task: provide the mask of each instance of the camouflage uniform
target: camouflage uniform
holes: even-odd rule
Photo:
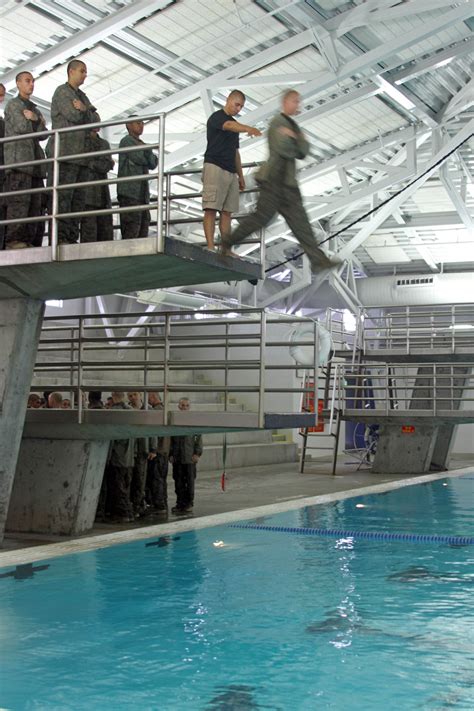
[[[81,219],[81,242],[109,241],[113,239],[113,220],[111,214],[86,217]],[[91,186],[84,189],[84,201],[86,210],[104,209],[111,208],[111,202],[109,186],[105,185]],[[106,179],[109,171],[113,169],[114,163],[111,155],[91,157],[88,162],[88,173],[87,180],[99,180]],[[96,151],[109,150],[111,145],[92,130],[89,139],[88,151]]]
[[[119,154],[119,162],[118,177],[145,175],[157,167],[158,159],[151,149],[145,147],[144,150]],[[117,183],[117,194],[120,207],[125,207],[149,203],[150,199],[149,180]],[[120,220],[122,239],[130,239],[147,237],[150,221],[150,215],[149,210],[138,211],[120,214]],[[146,144],[140,139],[129,134],[120,141],[119,148]]]
[[[101,495],[102,501],[99,502],[99,510],[121,518],[133,519],[133,511],[130,499],[130,488],[134,458],[134,439],[124,439],[111,441]],[[122,402],[112,404],[111,409],[130,410],[130,406]]]
[[[244,217],[237,227],[225,241],[225,246],[229,247],[242,241],[251,234],[265,227],[277,213],[282,215],[308,257],[314,270],[329,268],[331,263],[328,257],[317,245],[317,241],[303,205],[302,199],[296,178],[296,159],[303,159],[309,153],[309,145],[297,124],[292,118],[283,114],[279,114],[273,118],[268,130],[269,158],[257,175],[257,180],[260,185],[260,194],[255,212]],[[280,134],[280,128],[287,128],[297,134],[297,139]]]
[[[175,484],[175,491],[177,499],[176,504],[176,509],[183,510],[193,507],[194,501],[194,490],[196,474],[196,465],[192,460],[193,455],[201,456],[203,451],[202,436],[196,433],[196,435],[171,437],[170,457],[173,459],[173,477]]]
[[[167,482],[168,466],[170,447],[171,442],[170,437],[151,437],[149,440],[149,451],[156,454],[156,457],[148,461],[147,488],[147,497],[150,505],[159,510],[164,510],[168,508],[167,487]],[[152,408],[162,410],[164,405],[158,404]]]
[[[145,492],[147,472],[147,460],[149,451],[148,442],[148,438],[136,438],[134,441],[134,457],[132,475],[130,490],[130,497],[134,514],[139,515],[144,512],[145,504]]]
[[[44,153],[39,143],[41,139],[33,138],[16,141],[11,141],[4,144],[5,171],[6,175],[4,190],[9,191],[29,190],[36,188],[44,187],[45,168],[44,164],[37,166],[26,166],[15,169],[14,164],[45,158]],[[30,100],[17,96],[8,102],[5,112],[5,135],[10,136],[30,134],[45,130],[45,120],[35,104]],[[6,202],[6,219],[19,219],[29,217],[39,216],[43,214],[44,194],[40,193],[32,193],[9,197]],[[44,222],[35,222],[31,223],[22,223],[6,226],[5,243],[14,242],[23,242],[29,246],[41,246],[44,233]],[[32,121],[24,116],[25,109],[34,112],[38,117],[38,121]]]
[[[95,110],[85,93],[66,82],[58,87],[53,94],[51,106],[52,129],[72,127],[93,122]],[[72,184],[86,181],[88,174],[88,158],[65,162],[60,161],[59,174],[59,184]],[[88,151],[90,131],[84,130],[61,134],[59,155],[63,156],[83,153]],[[58,210],[60,214],[84,210],[84,189],[78,188],[58,191]],[[79,218],[66,218],[58,221],[58,235],[60,243],[74,243],[78,241],[79,235]],[[81,111],[75,108],[73,104],[74,99],[80,100],[86,107],[86,111]],[[49,139],[48,148],[48,153],[53,156],[53,139]],[[50,173],[48,182],[52,185],[52,177]]]

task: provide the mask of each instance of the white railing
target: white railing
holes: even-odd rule
[[[317,324],[313,319],[268,314],[263,308],[240,308],[231,311],[215,310],[123,314],[113,313],[102,315],[86,315],[62,317],[60,322],[51,317],[44,320],[31,390],[70,392],[80,423],[84,406],[82,394],[89,391],[138,391],[143,393],[143,403],[147,401],[146,392],[157,391],[163,394],[164,422],[168,421],[172,397],[213,394],[220,398],[219,409],[228,412],[235,394],[246,399],[246,411],[257,413],[259,426],[263,426],[266,412],[292,413],[298,412],[297,402],[302,392],[313,393],[315,403],[318,397],[319,350]],[[315,330],[312,335],[290,345],[303,347],[313,355],[313,364],[305,367],[310,377],[311,387],[302,388],[296,376],[301,367],[291,358],[286,325],[306,323]],[[191,373],[203,382],[182,382]],[[268,325],[274,326],[272,339],[268,334]],[[206,373],[211,376],[206,383]]]
[[[8,220],[0,220],[0,224],[6,228],[12,224],[43,222],[49,223],[48,240],[52,261],[60,260],[58,249],[58,225],[60,220],[135,212],[150,210],[157,218],[150,223],[156,227],[156,252],[164,252],[164,239],[172,225],[202,224],[201,190],[178,191],[180,177],[202,173],[202,167],[171,171],[164,171],[166,134],[165,129],[166,114],[159,113],[133,117],[133,121],[158,122],[156,142],[141,145],[69,155],[61,155],[61,139],[65,134],[126,124],[127,119],[96,122],[77,126],[0,138],[0,145],[14,141],[54,139],[54,156],[25,162],[0,165],[0,170],[19,170],[26,167],[48,166],[48,184],[38,188],[3,192],[2,197],[5,201],[14,196],[38,193],[49,195],[49,206],[47,214]],[[71,184],[61,184],[59,169],[61,163],[94,158],[102,156],[116,156],[145,149],[158,150],[158,166],[156,171],[143,175],[119,177],[115,175],[106,179],[79,182]],[[125,207],[115,206],[108,208],[59,213],[59,191],[134,182],[145,180],[149,182],[153,198],[149,203]],[[263,262],[264,246],[263,232],[258,237],[244,241],[254,245],[259,254],[259,262]],[[257,163],[243,164],[244,168],[255,167]],[[252,193],[257,190],[251,188],[242,192]],[[119,239],[116,225],[114,239]],[[191,215],[188,207],[191,200],[192,204]],[[239,213],[233,215],[233,219],[240,217]]]
[[[408,415],[412,417],[427,416],[457,416],[472,420],[474,416],[474,379],[472,363],[413,363],[400,365],[396,364],[365,363],[355,370],[350,364],[339,364],[335,366],[332,384],[331,412],[338,410],[342,416],[357,413],[364,417],[373,416]]]
[[[377,351],[388,351],[401,354],[419,354],[431,351],[439,351],[447,354],[474,352],[474,304],[459,304],[455,305],[362,308],[359,313],[358,321],[361,337],[361,346],[364,354],[369,355]]]

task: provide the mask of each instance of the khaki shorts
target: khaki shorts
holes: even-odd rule
[[[211,163],[205,163],[203,168],[202,179],[203,184],[202,203],[203,209],[211,209],[233,213],[239,211],[239,192],[238,175],[225,170]]]

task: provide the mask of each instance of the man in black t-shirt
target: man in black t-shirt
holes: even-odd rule
[[[202,179],[203,185],[202,199],[204,214],[204,230],[208,248],[214,250],[214,240],[216,216],[218,210],[220,214],[219,227],[221,236],[230,234],[231,214],[237,211],[239,206],[239,189],[243,190],[245,186],[239,151],[239,133],[246,133],[250,136],[261,136],[261,132],[256,128],[237,122],[234,117],[244,108],[245,96],[240,90],[234,90],[229,94],[224,108],[213,113],[209,118],[207,124],[207,147],[204,157],[204,163]]]

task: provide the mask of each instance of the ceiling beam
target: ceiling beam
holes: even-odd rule
[[[137,0],[116,11],[110,13],[107,17],[92,24],[85,29],[75,33],[66,39],[58,43],[49,49],[41,52],[4,73],[1,81],[8,87],[14,84],[15,76],[22,71],[29,71],[36,75],[43,73],[66,61],[78,56],[81,52],[92,47],[102,40],[108,37],[124,27],[129,26],[159,10],[163,9],[172,4],[174,0]]]
[[[300,94],[304,100],[334,86],[337,81],[341,81],[367,69],[392,56],[434,35],[457,22],[469,17],[472,11],[464,4],[405,34],[399,35],[369,51],[358,56],[341,66],[336,74],[331,71],[325,72],[316,79],[300,86]],[[204,135],[192,143],[168,155],[165,161],[166,170],[202,155],[205,145],[205,137]],[[186,89],[147,107],[147,112],[169,111],[171,106],[175,109],[184,96],[189,100],[196,98],[204,82],[197,82]],[[277,98],[245,115],[244,121],[253,124],[265,120],[279,109],[279,99]],[[250,69],[242,71],[242,67],[249,59],[230,67],[215,76],[204,80],[206,87],[223,78],[231,76],[239,77]],[[306,30],[295,37],[278,44],[270,49],[275,55],[272,61],[276,61],[284,55],[276,53],[287,43],[300,38],[305,38],[304,44],[308,44],[308,32],[313,37],[311,30]],[[270,50],[265,50],[258,55],[259,61]],[[260,66],[268,63],[268,59],[260,62]]]
[[[370,219],[368,224],[361,228],[357,234],[339,251],[338,256],[342,259],[347,259],[352,253],[356,249],[372,234],[374,230],[384,223],[387,218],[392,215],[394,210],[399,208],[403,204],[425,183],[438,168],[436,164],[445,157],[456,146],[474,134],[474,118],[465,127],[447,141],[443,147],[424,165],[418,170],[419,179],[407,189],[400,193],[387,204],[379,209],[377,213]]]

